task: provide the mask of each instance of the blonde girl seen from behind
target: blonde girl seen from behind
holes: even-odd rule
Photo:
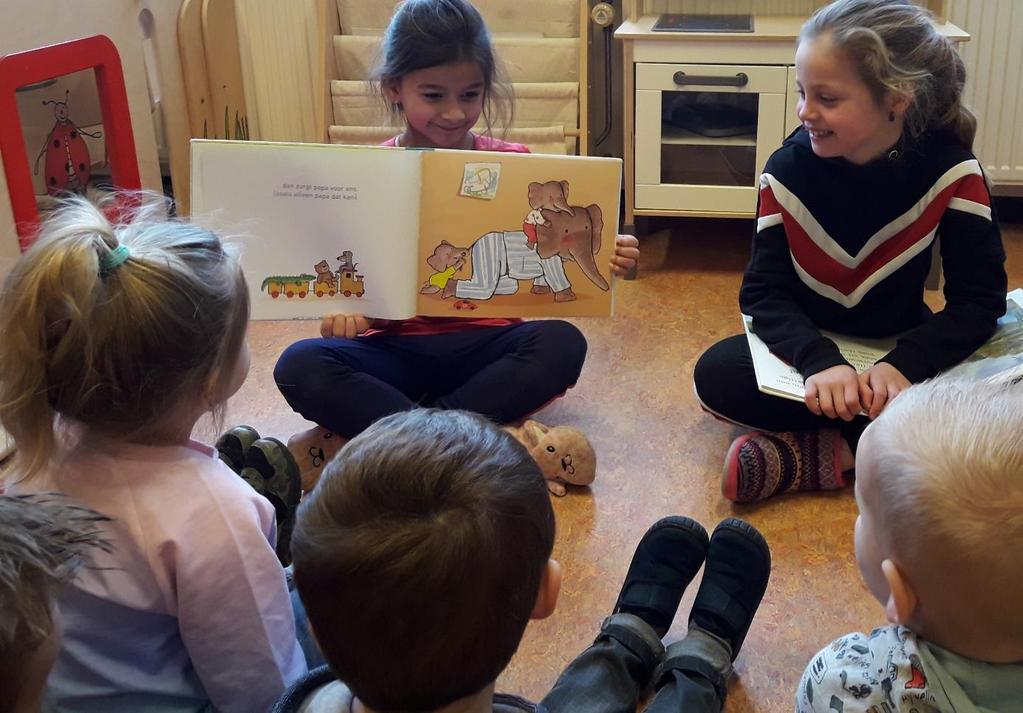
[[[111,546],[60,595],[65,637],[47,684],[45,710],[59,713],[96,709],[109,713],[247,712],[266,709],[306,668],[285,577],[273,547],[277,537],[274,506],[220,460],[215,449],[190,439],[195,423],[207,412],[219,413],[248,373],[248,294],[237,258],[210,230],[168,218],[164,199],[109,199],[137,207],[114,223],[101,208],[79,197],[65,200],[45,223],[37,240],[8,276],[0,296],[0,421],[15,439],[17,457],[10,486],[14,492],[58,491],[105,517],[102,533]]]
[[[6,280],[0,302],[0,420],[17,442],[17,473],[27,478],[46,465],[55,450],[57,431],[64,420],[82,425],[84,429],[130,442],[168,445],[186,442],[196,421],[205,412],[218,411],[243,382],[249,364],[246,340],[248,297],[238,262],[213,233],[188,223],[164,220],[166,204],[149,199],[129,223],[114,226],[100,209],[83,199],[71,199],[46,222],[34,246],[22,257]]]

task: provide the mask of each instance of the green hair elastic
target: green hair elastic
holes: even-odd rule
[[[123,244],[119,244],[108,253],[100,257],[99,263],[101,273],[107,273],[114,270],[125,262],[130,256],[130,252],[127,246]]]

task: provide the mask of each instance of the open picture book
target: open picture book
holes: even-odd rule
[[[193,218],[240,242],[243,268],[250,291],[253,319],[319,318],[330,312],[360,313],[372,318],[403,319],[417,315],[489,317],[608,316],[614,310],[609,262],[614,251],[621,185],[621,160],[612,158],[312,144],[193,140],[191,147],[191,204]]]
[[[1023,288],[1018,288],[1008,293],[1005,315],[998,320],[998,325],[992,337],[962,362],[947,370],[942,374],[982,379],[1007,380],[1023,375]],[[759,390],[765,393],[803,402],[805,393],[803,377],[795,368],[770,352],[769,348],[755,333],[751,317],[742,314],[746,336],[748,340]],[[894,348],[897,338],[875,340],[852,337],[822,330],[822,335],[834,341],[845,359],[860,373],[867,370]]]

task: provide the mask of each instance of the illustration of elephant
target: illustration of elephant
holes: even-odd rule
[[[550,210],[572,214],[573,210],[568,204],[569,181],[548,181],[543,183],[537,182],[531,182],[527,189],[527,199],[531,210],[523,221],[523,230],[526,234],[529,243],[534,246],[537,239],[536,226],[541,224],[549,226],[549,222],[543,217],[542,210]]]
[[[455,246],[443,239],[440,244],[435,247],[433,254],[425,261],[435,271],[421,287],[420,294],[433,294],[441,291],[458,270],[462,269],[470,249]]]
[[[531,291],[535,294],[553,293],[556,303],[577,299],[564,270],[564,259],[575,261],[587,278],[603,291],[609,290],[609,284],[597,268],[595,257],[600,248],[603,225],[602,212],[597,204],[585,206],[570,206],[572,213],[540,209],[546,224],[537,224],[537,240],[534,248],[523,231],[494,231],[481,236],[472,246],[472,277],[467,280],[450,279],[443,289],[442,297],[485,300],[495,295],[515,294],[519,288],[518,280],[533,280]]]
[[[599,288],[604,291],[609,290],[609,284],[597,267],[595,258],[600,250],[603,225],[602,211],[598,205],[592,203],[588,206],[570,206],[571,212],[552,211],[545,209],[540,210],[548,224],[537,225],[538,235],[536,249],[541,259],[557,256],[577,263],[585,276]]]

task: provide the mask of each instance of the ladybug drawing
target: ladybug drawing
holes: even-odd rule
[[[39,162],[45,153],[45,181],[47,193],[53,196],[65,191],[83,192],[87,186],[91,171],[91,162],[87,146],[83,138],[83,134],[92,138],[101,138],[101,132],[92,133],[84,132],[70,120],[68,106],[69,91],[65,93],[65,101],[44,100],[42,105],[53,104],[56,121],[48,136],[45,144],[36,159],[34,173],[38,174]]]

